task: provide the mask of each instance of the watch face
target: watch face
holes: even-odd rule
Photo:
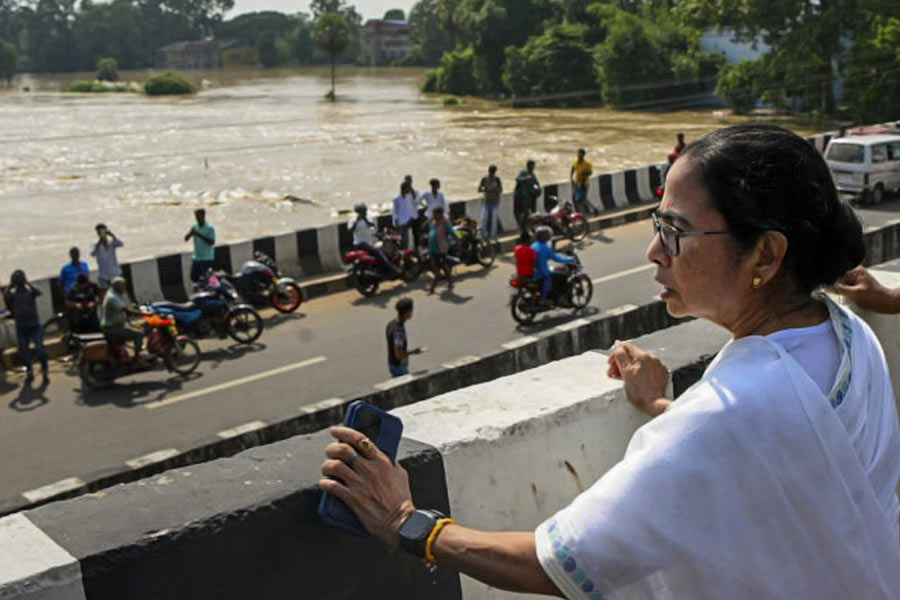
[[[434,519],[426,514],[416,511],[411,515],[403,525],[401,529],[401,535],[407,539],[416,540],[424,539],[430,532],[434,523]]]

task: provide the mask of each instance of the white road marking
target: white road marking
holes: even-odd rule
[[[409,382],[415,379],[415,375],[410,374],[397,377],[391,379],[374,385],[375,389],[380,391],[384,391]]]
[[[22,495],[28,500],[32,502],[40,501],[58,494],[77,489],[85,484],[80,478],[72,477],[25,492]]]
[[[161,462],[179,454],[181,452],[176,449],[164,449],[139,457],[125,461],[126,465],[133,469],[137,469],[156,463]]]
[[[234,387],[246,384],[255,381],[324,362],[327,358],[323,356],[319,356],[292,364],[220,384],[150,404],[143,406],[148,410],[152,410],[160,408]]]
[[[615,273],[592,280],[592,283],[596,285],[627,276],[656,268],[656,264],[649,264]]]
[[[468,355],[459,358],[442,364],[442,367],[449,369],[453,369],[472,364],[481,360],[478,356]]]
[[[570,331],[586,325],[590,323],[589,319],[581,318],[559,325],[554,329],[564,332]]]
[[[224,439],[227,439],[239,436],[246,433],[258,430],[266,426],[266,423],[259,421],[255,421],[243,424],[236,427],[218,432],[217,436]]]
[[[537,341],[539,337],[533,336],[525,336],[505,343],[501,345],[501,347],[508,350],[512,350],[529,344]]]
[[[634,310],[638,308],[638,306],[633,304],[625,304],[620,306],[612,308],[601,314],[605,317],[613,316],[625,313]]]
[[[346,399],[334,397],[316,402],[299,408],[301,413],[308,413],[310,414],[330,409],[341,406],[346,403]]]
[[[79,561],[20,512],[0,519],[0,555],[3,559],[0,563],[0,597],[17,597],[21,596],[84,600],[85,594]]]

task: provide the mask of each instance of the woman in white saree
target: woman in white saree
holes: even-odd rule
[[[344,499],[371,532],[390,545],[415,550],[410,523],[425,523],[429,557],[503,589],[560,595],[574,600],[629,599],[711,600],[900,598],[900,505],[895,494],[900,477],[900,433],[893,392],[880,345],[864,322],[814,291],[837,280],[864,258],[862,229],[851,209],[839,199],[824,161],[803,139],[775,126],[743,126],[716,131],[687,146],[668,174],[665,196],[654,219],[656,234],[648,250],[670,314],[709,319],[734,334],[698,383],[673,402],[663,397],[669,373],[659,360],[631,344],[619,344],[610,359],[609,375],[622,378],[630,401],[655,418],[635,434],[622,461],[534,532],[502,533],[481,532],[419,514],[412,503],[404,473],[354,430],[335,428],[322,473],[344,481],[322,480],[321,488]]]

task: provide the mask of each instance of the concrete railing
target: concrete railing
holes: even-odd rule
[[[434,574],[401,553],[390,554],[373,542],[324,527],[316,515],[318,471],[328,436],[324,431],[252,449],[234,457],[169,471],[153,478],[0,518],[0,597],[38,599],[175,598],[210,599],[279,598],[299,593],[311,598],[464,598],[468,600],[519,599],[440,567]],[[490,530],[530,530],[567,504],[621,459],[631,436],[647,419],[628,402],[620,382],[605,377],[606,355],[591,350],[577,356],[445,394],[393,411],[406,425],[399,457],[408,470],[416,505],[447,510],[462,524]],[[692,321],[636,339],[637,344],[658,355],[673,370],[673,392],[676,397],[695,380],[730,335],[705,321]],[[879,275],[900,283],[900,263],[877,270]],[[898,348],[887,351],[896,378]],[[893,333],[872,320],[877,334]]]

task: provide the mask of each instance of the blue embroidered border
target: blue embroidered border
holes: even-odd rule
[[[593,582],[578,565],[569,548],[562,543],[556,520],[552,519],[549,524],[547,530],[551,540],[554,553],[556,559],[575,584],[579,585],[581,589],[589,600],[606,600],[601,592],[595,589],[595,585]]]

